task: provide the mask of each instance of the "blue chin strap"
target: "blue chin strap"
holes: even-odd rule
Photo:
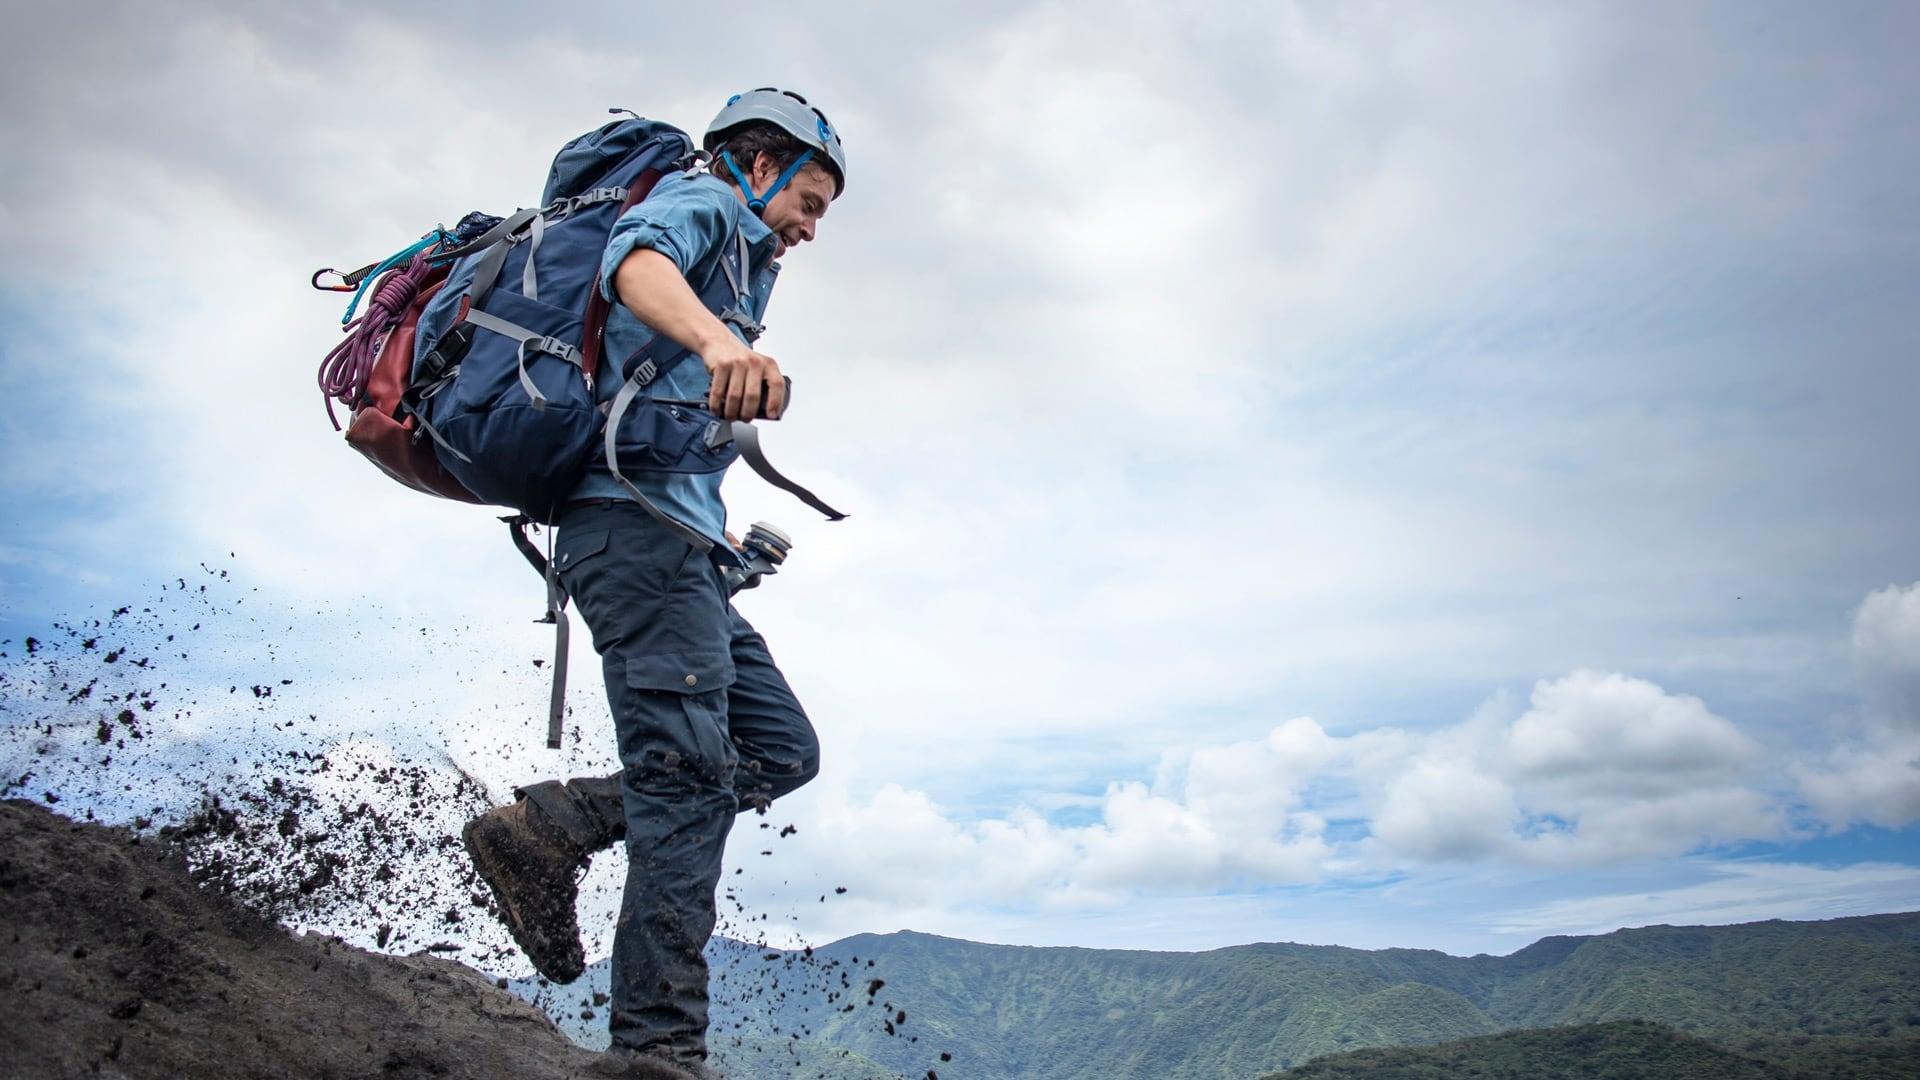
[[[809,149],[802,152],[772,183],[765,192],[755,194],[747,177],[740,170],[730,151],[722,151],[720,156],[742,192],[746,195],[748,208],[757,216],[763,212],[768,202],[789,183],[793,177],[813,156],[813,151]]]

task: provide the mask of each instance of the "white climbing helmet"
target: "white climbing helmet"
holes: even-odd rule
[[[723,143],[727,135],[740,126],[755,122],[771,123],[790,134],[809,149],[768,191],[749,199],[762,205],[776,193],[807,160],[818,160],[834,177],[836,199],[846,186],[846,164],[840,137],[824,113],[795,91],[764,87],[732,96],[707,128],[701,145],[710,153]],[[742,180],[739,163],[727,162],[737,180]]]

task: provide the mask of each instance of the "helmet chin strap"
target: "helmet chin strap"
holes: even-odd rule
[[[772,182],[766,191],[756,194],[748,180],[729,151],[723,150],[720,156],[742,192],[747,196],[746,204],[756,216],[762,215],[767,203],[790,182],[793,177],[814,155],[812,149],[806,149]]]

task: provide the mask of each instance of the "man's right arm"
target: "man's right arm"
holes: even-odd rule
[[[711,377],[709,408],[727,420],[751,420],[760,414],[764,387],[766,417],[777,420],[784,406],[785,385],[776,360],[749,347],[702,304],[671,257],[651,248],[635,247],[620,263],[611,278],[615,295],[642,323],[700,357]]]

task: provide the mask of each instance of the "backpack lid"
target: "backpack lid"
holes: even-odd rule
[[[554,158],[540,202],[541,207],[601,187],[603,178],[645,143],[659,136],[676,137],[683,148],[666,159],[674,160],[692,151],[692,142],[684,132],[670,124],[633,116],[629,119],[616,120],[568,142]]]

